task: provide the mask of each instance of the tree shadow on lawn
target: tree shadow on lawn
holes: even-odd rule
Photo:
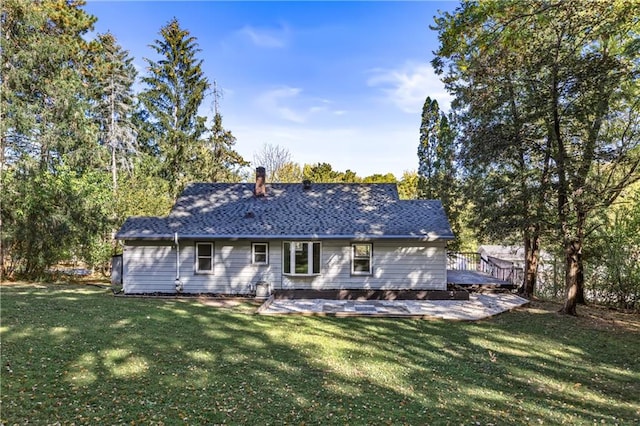
[[[80,289],[26,289],[3,292],[3,364],[2,397],[3,403],[2,422],[68,423],[122,423],[126,422],[165,423],[326,423],[402,421],[416,417],[421,411],[404,413],[396,409],[406,401],[404,396],[363,376],[343,376],[331,360],[317,360],[317,348],[329,346],[331,342],[309,342],[307,320],[270,318],[236,313],[229,309],[213,309],[196,303],[148,299],[116,299],[103,292]]]
[[[632,328],[624,327],[613,330],[594,329],[588,320],[558,315],[554,306],[551,310],[533,310],[523,309],[481,322],[449,322],[445,321],[354,319],[354,323],[342,322],[336,332],[336,338],[345,333],[360,334],[359,343],[379,347],[378,356],[410,366],[412,370],[410,382],[418,395],[440,394],[439,404],[457,405],[457,409],[467,413],[467,420],[507,423],[551,422],[590,423],[594,421],[617,424],[640,421],[640,404],[636,397],[640,392],[640,340]]]
[[[638,395],[638,343],[629,342],[626,354],[618,354],[620,337],[599,334],[548,314],[535,315],[519,312],[478,323],[368,318],[268,317],[243,314],[239,308],[213,308],[191,301],[115,298],[97,288],[49,287],[45,289],[27,288],[11,289],[2,293],[2,422],[125,423],[308,423],[313,424],[376,423],[408,424],[489,422],[520,423],[538,422],[553,423],[569,419],[581,424],[602,418],[608,423],[632,422],[640,417],[634,395]]]

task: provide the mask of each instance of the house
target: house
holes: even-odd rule
[[[239,295],[255,294],[257,286],[267,286],[269,291],[290,289],[303,290],[356,289],[379,290],[446,290],[446,242],[454,237],[441,203],[433,200],[399,200],[396,184],[301,183],[297,184],[265,183],[265,168],[258,167],[255,183],[194,183],[185,188],[167,217],[133,217],[126,220],[116,236],[124,245],[122,264],[123,291],[129,294],[152,293],[205,293]]]

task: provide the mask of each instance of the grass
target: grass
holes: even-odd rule
[[[246,302],[230,307],[211,307],[194,300],[114,298],[107,290],[85,285],[21,284],[1,286],[1,424],[216,424],[562,424],[637,424],[640,420],[640,319],[637,314],[624,314],[590,308],[577,318],[556,315],[557,306],[541,303],[477,323],[375,318],[287,317],[253,315],[256,305]]]

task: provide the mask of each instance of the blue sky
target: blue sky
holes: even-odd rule
[[[436,98],[445,110],[450,100],[431,68],[432,51],[437,48],[437,34],[428,28],[438,11],[453,11],[458,2],[316,2],[110,1],[88,0],[85,10],[98,18],[94,31],[101,33],[110,31],[133,57],[140,74],[146,72],[143,58],[158,59],[149,47],[158,37],[159,29],[174,17],[197,39],[205,74],[210,81],[216,80],[223,94],[220,105],[224,126],[237,137],[236,149],[248,160],[266,143],[287,148],[295,162],[302,163],[329,162],[335,170],[352,170],[362,177],[376,173],[394,173],[399,179],[405,170],[416,170],[421,108],[427,95]],[[213,117],[213,96],[209,96],[200,112]]]

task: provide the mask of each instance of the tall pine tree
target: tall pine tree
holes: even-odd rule
[[[420,131],[420,141],[418,147],[418,160],[419,158],[417,193],[418,199],[440,199],[456,235],[460,234],[461,226],[459,222],[460,212],[458,182],[456,176],[455,164],[456,152],[456,134],[453,125],[453,116],[447,117],[440,109],[436,100],[427,97],[423,107]],[[457,240],[449,246],[454,249],[459,246],[461,240]]]
[[[240,169],[249,164],[238,152],[234,150],[236,139],[232,132],[224,128],[222,122],[222,115],[218,112],[216,107],[216,110],[210,132],[205,144],[204,149],[207,153],[202,157],[209,160],[203,163],[201,178],[203,180],[215,182],[222,182],[237,181],[241,178]]]
[[[241,168],[249,164],[238,152],[234,150],[236,139],[232,132],[224,128],[222,121],[222,116],[219,109],[219,100],[222,96],[221,92],[218,88],[215,79],[213,92],[214,102],[213,108],[214,110],[214,116],[212,124],[208,131],[208,135],[204,144],[200,147],[197,161],[199,165],[197,173],[194,178],[204,181],[217,182],[233,182],[241,180]]]
[[[89,155],[94,139],[94,128],[87,117],[86,62],[87,43],[82,36],[92,28],[95,18],[82,11],[83,1],[46,0],[35,2],[28,0],[5,0],[2,5],[0,46],[1,50],[1,99],[0,120],[2,163],[30,159],[41,169],[51,169],[64,161],[79,169],[83,168],[90,159]]]
[[[91,119],[91,89],[95,71],[89,43],[84,37],[96,20],[82,9],[84,2],[79,0],[7,0],[2,3],[1,24],[2,28],[0,65],[0,138],[0,198],[0,273],[42,275],[57,262],[81,254],[82,247],[89,247],[94,236],[102,234],[106,227],[106,215],[101,197],[104,192],[101,173],[95,170],[101,165],[96,160],[97,127]]]
[[[202,60],[195,57],[200,51],[195,37],[191,36],[189,31],[181,28],[178,21],[175,17],[160,30],[160,37],[150,47],[162,58],[158,60],[146,59],[148,74],[141,79],[148,87],[139,94],[147,127],[144,134],[149,151],[154,154],[157,174],[168,182],[174,198],[186,184],[197,176],[199,167],[197,157],[203,146],[202,136],[206,131],[205,117],[199,116],[198,111],[205,97],[206,92],[210,85],[202,70]]]
[[[128,51],[123,50],[111,33],[99,34],[93,46],[94,64],[95,69],[94,78],[94,96],[95,100],[94,117],[99,127],[99,138],[101,145],[108,149],[110,155],[109,166],[111,174],[113,193],[117,192],[118,182],[118,171],[123,170],[130,172],[133,166],[133,157],[137,151],[137,132],[132,121],[132,115],[135,102],[133,91],[133,86],[136,76],[136,71]]]
[[[437,149],[439,142],[439,138],[441,118],[441,113],[437,101],[427,97],[423,106],[420,130],[420,140],[418,148],[418,156],[419,162],[418,173],[419,177],[418,186],[418,197],[424,199],[432,199],[437,198],[437,186],[435,181],[437,157]]]

